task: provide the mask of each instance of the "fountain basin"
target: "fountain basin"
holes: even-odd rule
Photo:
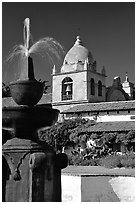
[[[44,83],[36,80],[31,80],[27,79],[29,80],[19,80],[15,82],[11,82],[9,86],[10,88],[11,95],[14,101],[19,105],[25,105],[32,106],[37,104],[41,98],[43,94],[44,88]]]
[[[38,105],[30,107],[28,106],[17,106],[7,107],[3,107],[2,112],[2,123],[3,129],[10,130],[14,131],[15,133],[13,137],[23,138],[26,139],[30,139],[35,140],[37,130],[43,127],[51,126],[52,125],[56,122],[58,118],[59,110],[55,109],[52,109],[51,105],[43,104],[45,105]]]

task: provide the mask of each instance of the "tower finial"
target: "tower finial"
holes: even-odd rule
[[[129,82],[128,75],[127,71],[126,74],[126,82]]]
[[[106,70],[104,65],[101,71],[101,72],[105,77],[106,75]]]
[[[53,67],[52,74],[56,74],[56,70],[55,65]]]
[[[87,70],[88,68],[88,61],[87,63],[88,59],[86,59],[84,63],[84,70]]]
[[[82,43],[80,36],[77,36],[75,43],[75,45],[81,45]]]

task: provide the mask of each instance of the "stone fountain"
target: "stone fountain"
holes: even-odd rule
[[[53,125],[57,121],[59,112],[57,109],[53,109],[51,105],[41,104],[37,104],[43,95],[44,83],[40,82],[35,79],[33,61],[31,56],[27,54],[26,56],[28,64],[27,65],[27,71],[26,75],[27,77],[23,80],[18,80],[14,82],[10,83],[10,87],[11,95],[16,104],[17,105],[11,106],[3,106],[2,113],[2,125],[3,131],[7,131],[10,136],[7,141],[7,138],[3,138],[4,142],[3,147],[3,169],[2,173],[3,177],[2,182],[2,197],[3,201],[8,202],[57,202],[61,201],[61,169],[67,167],[67,158],[62,160],[62,157],[56,153],[54,149],[44,142],[40,141],[37,135],[37,132],[40,128]],[[26,50],[28,49],[29,37],[29,19],[25,20],[25,24],[27,32],[26,41]],[[6,135],[4,133],[3,137]]]

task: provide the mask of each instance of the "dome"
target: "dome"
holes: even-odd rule
[[[64,61],[63,65],[64,65],[61,70],[61,72],[69,71],[68,70],[68,65],[70,68],[70,65],[78,64],[82,65],[82,64],[84,65],[85,62],[85,61],[89,63],[89,64],[93,62],[93,58],[91,52],[85,47],[83,45],[79,36],[78,35],[75,43],[71,49],[69,50],[64,59]],[[71,66],[70,71],[72,71],[78,70],[75,65],[73,68]],[[81,67],[82,68],[80,69],[84,69],[84,67],[85,66]]]

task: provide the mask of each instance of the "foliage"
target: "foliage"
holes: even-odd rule
[[[80,118],[75,119],[65,120],[61,123],[57,123],[50,128],[43,130],[39,133],[39,138],[55,148],[56,151],[62,151],[64,146],[65,152],[68,156],[69,161],[69,165],[99,165],[111,168],[120,167],[130,167],[134,168],[135,162],[134,153],[128,153],[124,155],[117,155],[116,152],[113,152],[112,145],[114,143],[121,143],[121,142],[127,146],[132,147],[135,141],[135,131],[132,130],[128,132],[111,132],[109,133],[105,132],[91,133],[92,129],[91,125],[92,126],[96,124],[94,121],[82,119]],[[86,144],[89,139],[95,141],[95,145],[88,146],[82,147],[82,144]]]
[[[47,91],[50,86],[45,84],[47,83],[46,82],[48,81],[43,81],[44,85],[44,88],[43,93],[46,94],[47,94]],[[41,78],[39,81],[41,82]]]
[[[128,167],[135,168],[135,154],[132,152],[127,152],[127,153],[122,155],[116,154],[109,155],[100,159],[99,165],[109,168],[124,167]]]
[[[107,155],[107,156],[100,159],[99,165],[102,166],[109,168],[111,168],[122,167],[123,165],[121,163],[121,156],[119,155],[114,155],[116,154],[112,155],[114,154],[110,155]]]
[[[10,97],[11,96],[10,91],[10,90],[9,86],[2,82],[2,97]]]
[[[107,145],[103,144],[104,145],[96,146],[86,147],[84,150],[80,151],[80,147],[79,149],[76,145],[75,147],[71,152],[71,154],[69,154],[69,161],[70,165],[98,165],[98,162],[100,158],[104,157],[112,152],[112,151]]]
[[[95,139],[97,142],[110,143],[114,142],[116,143],[123,142],[124,144],[128,144],[129,142],[134,143],[135,141],[135,131],[133,130],[128,131],[130,132],[120,132],[122,133],[116,132],[104,132],[100,134],[100,133],[93,134],[92,133],[90,137]]]
[[[55,148],[57,150],[61,150],[63,147],[71,145],[78,144],[81,139],[84,139],[83,134],[81,137],[81,131],[87,127],[91,125],[96,124],[92,121],[79,118],[76,119],[66,120],[65,120],[61,123],[57,123],[48,129],[44,130],[41,130],[39,133],[39,138]]]
[[[135,141],[135,130],[130,130],[127,134],[123,134],[122,132],[122,134],[118,134],[116,140],[116,142],[122,142],[126,145],[129,143],[134,143]]]
[[[82,156],[76,155],[72,157],[69,159],[69,165],[82,166],[98,166],[99,159],[95,158],[96,159],[83,159],[85,158],[81,155]]]
[[[122,155],[121,162],[122,166],[127,167],[135,168],[135,154],[132,152],[130,152],[127,154]]]
[[[69,165],[92,166],[102,166],[108,168],[119,168],[123,167],[128,168],[135,168],[135,154],[132,152],[128,152],[130,153],[122,154],[124,155],[114,154],[106,155],[106,156],[98,158],[86,158],[86,159],[81,155],[75,155],[69,158]]]

